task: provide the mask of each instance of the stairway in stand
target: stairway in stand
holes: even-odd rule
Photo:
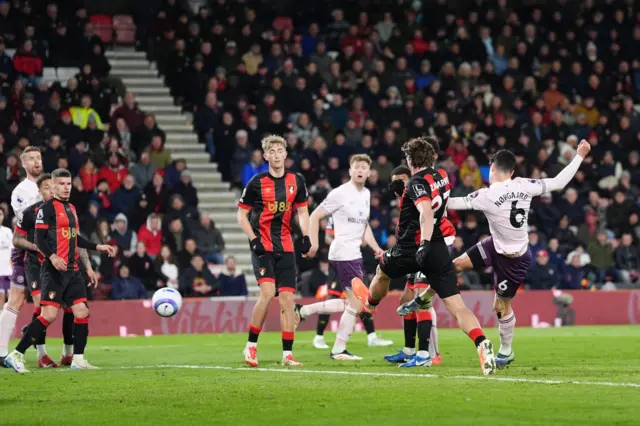
[[[129,90],[134,94],[139,105],[143,111],[155,114],[158,125],[166,132],[167,138],[165,147],[171,152],[173,159],[182,158],[186,160],[188,167],[193,172],[193,183],[198,191],[200,212],[211,216],[222,233],[226,243],[225,255],[232,255],[238,259],[239,268],[245,272],[250,294],[257,292],[258,288],[252,269],[248,242],[236,221],[237,201],[239,194],[230,188],[229,184],[222,181],[216,163],[211,163],[204,144],[199,143],[187,116],[182,114],[180,108],[173,105],[173,99],[163,81],[158,75],[155,65],[146,60],[144,52],[136,52],[133,48],[117,47],[113,50],[107,50],[106,55],[112,67],[111,74],[121,78]]]

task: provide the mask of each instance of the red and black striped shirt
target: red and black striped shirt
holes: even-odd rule
[[[80,232],[79,223],[75,207],[67,201],[62,201],[54,198],[42,204],[37,212],[35,228],[35,243],[39,249],[45,255],[47,263],[51,255],[55,253],[67,262],[67,271],[79,271],[78,259],[79,255],[78,251],[78,247],[90,250],[96,250],[96,245],[83,238],[79,233]]]
[[[308,195],[304,178],[300,175],[289,172],[285,172],[284,176],[279,178],[271,176],[268,171],[254,176],[249,182],[243,192],[238,204],[239,207],[250,211],[250,222],[254,232],[260,239],[266,250],[270,252],[293,252],[294,248],[291,230],[291,219],[296,208],[307,206]]]
[[[25,237],[30,243],[35,243],[35,229],[37,212],[43,203],[42,200],[28,207],[24,211],[21,219],[17,223],[15,229],[16,233]],[[39,265],[45,260],[41,253],[30,250],[25,250],[25,264],[32,265]]]

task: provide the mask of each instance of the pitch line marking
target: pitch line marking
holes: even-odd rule
[[[329,370],[292,369],[278,368],[259,368],[239,367],[217,366],[195,365],[177,365],[170,364],[166,365],[121,367],[115,369],[160,369],[164,368],[187,369],[207,369],[211,370],[268,372],[283,373],[314,374],[340,375],[357,376],[388,377],[417,378],[430,378],[451,379],[474,380],[485,380],[503,382],[541,384],[562,385],[576,385],[633,388],[640,388],[640,383],[607,382],[540,379],[513,378],[509,377],[458,375],[416,374],[402,373],[368,372]]]

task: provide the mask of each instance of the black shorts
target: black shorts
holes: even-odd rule
[[[457,277],[453,268],[447,245],[443,240],[431,241],[430,250],[427,257],[427,265],[422,271],[415,259],[415,250],[409,250],[403,249],[398,246],[391,249],[386,252],[380,265],[381,270],[389,277],[393,279],[401,277],[409,274],[416,274],[414,285],[415,287],[422,287],[423,285],[416,286],[418,283],[431,286],[441,299],[458,294]]]
[[[41,305],[52,306],[60,308],[63,305],[71,307],[76,304],[87,302],[87,293],[86,289],[87,283],[80,271],[69,271],[61,272],[56,270],[51,263],[47,261],[42,266],[41,271],[40,282],[42,287],[41,298]]]
[[[254,253],[252,253],[252,263],[254,271],[258,284],[269,283],[274,283],[277,292],[289,292],[296,293],[296,265],[294,253],[280,253],[268,252],[264,255],[259,257]]]
[[[30,262],[25,262],[25,273],[28,289],[32,297],[41,294],[41,281],[40,283],[41,265],[39,264],[34,264]]]

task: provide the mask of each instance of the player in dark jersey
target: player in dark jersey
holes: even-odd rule
[[[398,242],[396,246],[386,252],[371,284],[366,306],[370,311],[374,310],[387,293],[390,280],[414,273],[422,273],[430,287],[408,304],[401,305],[397,312],[405,316],[418,309],[428,309],[432,303],[432,293],[438,294],[445,306],[457,321],[461,329],[474,341],[480,358],[483,375],[493,374],[496,368],[492,343],[486,338],[475,315],[466,307],[457,287],[457,279],[440,226],[447,202],[449,185],[445,174],[433,168],[435,161],[436,152],[426,137],[412,139],[403,145],[402,149],[412,176],[405,188],[399,207],[400,213],[397,231]],[[417,360],[416,365],[431,366],[430,358]]]
[[[287,154],[285,140],[279,136],[272,135],[261,140],[265,159],[269,164],[269,171],[255,176],[250,180],[243,192],[238,204],[238,222],[249,239],[252,256],[253,269],[260,287],[260,297],[253,310],[248,340],[244,350],[245,363],[253,367],[258,367],[257,352],[257,341],[271,303],[277,293],[280,302],[283,354],[282,364],[288,366],[297,366],[301,365],[292,355],[295,325],[294,306],[294,298],[296,290],[296,266],[292,233],[292,216],[297,210],[300,226],[304,236],[299,249],[304,255],[311,249],[311,243],[308,235],[309,227],[309,214],[307,204],[308,195],[304,178],[300,175],[286,171],[284,165]]]
[[[50,324],[55,320],[62,303],[71,306],[75,319],[73,359],[71,369],[95,369],[83,358],[88,335],[89,309],[87,303],[86,284],[79,268],[79,248],[94,250],[114,256],[116,252],[114,247],[107,245],[96,245],[82,237],[79,233],[78,217],[74,206],[69,203],[71,188],[71,175],[66,169],[57,169],[52,174],[54,197],[40,206],[37,213],[35,239],[37,248],[45,258],[41,268],[42,295],[41,299],[42,313],[33,320],[14,351],[7,356],[4,363],[19,373],[28,372],[24,365],[24,354],[30,345],[37,340]],[[96,285],[96,278],[94,274],[90,278]]]

